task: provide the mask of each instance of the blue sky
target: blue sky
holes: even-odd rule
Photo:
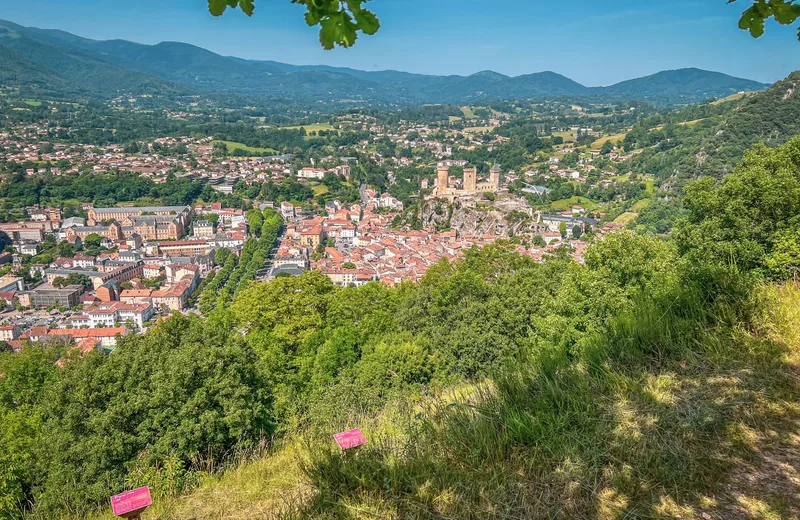
[[[222,54],[300,64],[324,64],[369,70],[390,69],[431,74],[468,74],[488,68],[511,76],[551,69],[587,85],[603,85],[668,69],[697,67],[768,82],[777,80],[800,68],[800,47],[795,28],[769,24],[766,35],[757,40],[737,28],[738,17],[750,2],[742,0],[728,6],[725,0],[375,0],[368,5],[380,17],[382,28],[376,36],[360,38],[355,48],[324,51],[318,46],[316,29],[305,26],[302,17],[304,8],[287,0],[256,0],[256,13],[251,19],[236,11],[217,19],[207,13],[205,0],[26,0],[19,2],[5,2],[0,17],[25,25],[61,29],[95,39],[120,38],[139,42],[184,41]]]

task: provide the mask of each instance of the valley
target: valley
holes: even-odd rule
[[[800,17],[791,0],[727,3],[742,17],[736,33],[771,38],[742,42],[718,32],[726,19],[708,6],[566,4],[487,8],[479,3],[283,1],[305,16],[294,29],[281,5],[243,0],[199,2],[200,13],[182,4],[84,3],[57,6],[36,0],[42,27],[58,16],[95,37],[0,20],[0,520],[418,519],[797,519],[800,512],[800,71],[783,70],[792,61],[771,31]],[[435,74],[380,70],[410,57]],[[769,84],[691,66],[706,63],[772,80]],[[595,80],[580,83],[549,69],[552,63]],[[178,41],[181,35],[201,36],[208,49]],[[147,43],[130,42],[129,23]],[[19,3],[3,17],[31,8]]]

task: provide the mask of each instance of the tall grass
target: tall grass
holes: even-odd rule
[[[609,330],[568,348],[542,347],[486,382],[428,396],[417,402],[391,401],[380,416],[347,416],[295,438],[265,456],[252,458],[220,475],[210,475],[190,496],[157,504],[144,518],[174,519],[259,518],[370,519],[709,518],[794,518],[800,510],[796,481],[785,462],[765,455],[771,450],[783,453],[783,440],[800,425],[800,284],[756,288],[741,277],[713,275],[684,280],[678,289],[643,297],[627,313],[618,316]],[[363,426],[370,443],[356,450],[340,453],[328,434],[355,425]]]
[[[379,438],[354,453],[340,453],[327,445],[313,448],[302,470],[317,492],[299,516],[313,518],[613,518],[696,516],[719,507],[720,484],[739,463],[756,457],[765,434],[796,413],[800,387],[788,357],[800,351],[798,286],[753,291],[753,285],[734,273],[712,273],[685,280],[680,288],[652,298],[644,294],[631,311],[617,317],[609,331],[566,350],[545,349],[530,353],[512,369],[497,375],[493,384],[480,386],[469,401],[434,402],[424,414],[406,417],[409,435]],[[769,312],[770,330],[758,330],[768,308],[783,309]]]

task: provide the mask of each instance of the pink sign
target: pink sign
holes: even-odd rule
[[[128,518],[136,515],[140,513],[148,506],[152,504],[152,500],[150,494],[149,487],[142,487],[140,488],[125,492],[111,497],[112,510],[114,515]]]
[[[341,449],[344,450],[360,446],[366,443],[367,441],[360,429],[356,428],[351,430],[339,433],[334,435],[334,438]]]

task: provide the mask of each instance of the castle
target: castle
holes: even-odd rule
[[[495,193],[499,191],[501,170],[499,166],[496,164],[490,169],[489,182],[477,183],[477,169],[474,167],[465,167],[463,171],[463,189],[449,188],[449,168],[445,166],[440,166],[437,171],[437,177],[436,184],[432,197],[454,199],[460,197],[478,195],[484,193]]]

